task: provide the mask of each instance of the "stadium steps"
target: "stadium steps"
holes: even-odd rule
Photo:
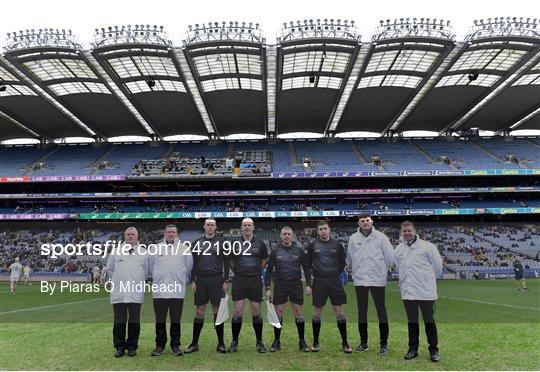
[[[233,158],[234,150],[234,143],[230,142],[232,143],[229,143],[227,148],[226,155],[225,157],[231,159],[229,158]]]
[[[540,148],[540,144],[536,142],[531,139],[527,139],[527,140],[537,147]]]
[[[358,148],[355,141],[351,141],[351,147],[357,158],[362,165],[367,165],[368,163],[368,162],[363,154]]]
[[[492,152],[491,151],[480,144],[474,141],[471,141],[471,143],[481,151],[483,152],[492,158],[500,162],[504,163],[505,161]],[[522,164],[518,164],[522,167],[524,166]]]
[[[169,143],[169,147],[165,154],[163,155],[161,159],[165,159],[169,157],[173,152],[175,148],[175,146],[172,142],[170,145]]]
[[[427,159],[430,163],[434,164],[438,163],[434,158],[417,143],[413,140],[411,140],[410,143]],[[458,169],[455,165],[451,164],[448,164],[449,167],[453,170],[458,170]]]
[[[289,142],[288,148],[291,161],[291,165],[295,166],[302,165],[300,164],[299,164],[295,147],[293,142]]]
[[[113,145],[112,147],[101,156],[93,162],[90,166],[93,167],[97,166],[100,162],[104,161],[115,149],[117,145]],[[95,168],[91,173],[91,175],[95,175],[99,173],[101,170],[102,169]]]
[[[31,168],[36,164],[44,161],[49,157],[60,150],[61,148],[62,147],[58,146],[56,148],[39,159],[31,163],[28,167]],[[31,169],[23,175],[27,176],[30,175],[33,171],[33,169]]]

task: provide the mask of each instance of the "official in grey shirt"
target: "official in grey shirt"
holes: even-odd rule
[[[442,277],[443,261],[436,246],[430,242],[420,239],[412,222],[406,221],[401,224],[401,232],[402,240],[394,252],[394,259],[399,278],[401,295],[408,319],[409,349],[404,359],[412,359],[418,357],[419,337],[419,329],[418,318],[420,309],[424,322],[429,348],[431,362],[438,362],[440,358],[438,352],[438,338],[436,324],[434,319],[435,301],[438,297],[436,279]]]
[[[358,328],[361,340],[356,351],[362,352],[368,349],[368,325],[367,321],[368,303],[368,295],[371,291],[379,322],[380,346],[380,355],[388,355],[388,338],[389,330],[385,302],[385,292],[388,269],[393,265],[393,248],[387,236],[373,227],[373,221],[369,213],[362,213],[359,217],[357,231],[350,236],[346,258],[347,263],[351,268],[357,298],[358,316]]]
[[[115,357],[122,357],[127,349],[129,357],[136,356],[140,331],[140,310],[143,302],[145,279],[150,275],[148,255],[139,248],[139,235],[136,227],[130,227],[125,230],[123,248],[127,252],[112,252],[109,256],[106,267],[109,280],[110,296],[110,302],[113,306],[114,314],[113,343],[116,350]],[[126,337],[126,322],[127,324],[127,340]]]
[[[181,243],[178,238],[178,228],[174,225],[166,225],[164,238],[157,246],[157,250],[149,255],[149,262],[152,279],[152,287],[153,303],[156,320],[155,328],[156,334],[155,342],[156,346],[150,355],[157,356],[163,354],[167,340],[166,323],[168,313],[170,317],[170,344],[173,355],[178,356],[183,355],[180,345],[180,337],[181,333],[180,324],[186,288],[193,265],[193,259],[189,247]]]

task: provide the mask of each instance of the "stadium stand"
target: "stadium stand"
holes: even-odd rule
[[[19,201],[16,206],[0,206],[0,214],[53,213],[114,213],[143,212],[241,212],[264,211],[311,211],[334,210],[380,210],[435,209],[484,208],[503,208],[540,207],[540,198],[519,196],[505,197],[480,197],[476,195],[453,197],[431,196],[398,196],[366,197],[356,200],[351,200],[345,197],[339,198],[278,198],[273,201],[265,198],[249,199],[214,199],[162,200],[146,199],[142,201],[133,199],[123,200],[60,200],[40,202],[30,201]]]
[[[35,147],[3,147],[0,153],[0,176],[45,175],[128,175],[133,176],[208,175],[201,165],[201,158],[214,165],[214,175],[230,175],[234,170],[225,166],[226,159],[233,159],[242,153],[242,164],[234,174],[254,176],[267,175],[271,172],[334,171],[398,171],[507,169],[540,168],[540,147],[531,139],[515,139],[511,141],[494,138],[474,141],[456,140],[452,142],[434,139],[401,140],[394,143],[380,140],[344,141],[333,143],[321,141],[294,141],[271,144],[256,142],[234,142],[211,145],[204,143],[103,144],[98,147],[88,145],[66,146],[55,146],[42,149]],[[171,158],[175,162],[174,171],[160,172]],[[303,165],[303,159],[310,159],[309,169]]]
[[[540,225],[493,224],[489,225],[471,224],[466,225],[443,223],[422,223],[418,225],[418,234],[437,245],[444,259],[444,265],[447,272],[482,269],[495,269],[511,267],[514,256],[519,256],[526,268],[540,269]],[[57,259],[47,259],[39,255],[39,245],[45,243],[103,243],[107,240],[120,240],[123,232],[113,230],[109,227],[105,228],[77,228],[71,231],[66,228],[62,228],[32,231],[28,230],[2,231],[0,235],[0,272],[7,270],[7,264],[17,256],[24,262],[28,262],[34,271],[63,272],[89,272],[100,260],[91,256],[61,257]],[[256,234],[268,243],[269,247],[275,246],[279,238],[279,228],[277,224],[269,223],[259,223]],[[354,224],[332,224],[332,236],[341,242],[346,246],[350,235],[354,232]],[[302,226],[297,223],[292,223],[296,240],[301,244],[305,245],[314,237],[314,228]],[[141,242],[148,244],[162,239],[162,230],[141,227]],[[399,242],[397,225],[380,224],[379,229],[389,236],[394,246]],[[201,234],[201,230],[188,226],[181,232],[180,238],[184,241],[193,241]],[[238,227],[227,227],[220,232],[224,237],[232,239],[239,234]]]

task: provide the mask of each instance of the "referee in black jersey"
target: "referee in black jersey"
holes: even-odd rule
[[[234,276],[232,282],[232,297],[234,304],[234,314],[232,320],[232,337],[233,339],[229,348],[229,352],[236,352],[238,348],[238,341],[239,335],[242,325],[242,318],[246,299],[250,300],[253,326],[256,336],[256,348],[258,352],[265,353],[266,349],[262,340],[262,336],[263,324],[261,316],[261,305],[263,293],[261,274],[262,269],[267,265],[268,249],[264,241],[253,235],[254,229],[254,224],[253,220],[249,218],[242,219],[241,234],[239,241],[241,246],[240,250],[233,249],[230,259],[231,268],[234,272]],[[234,247],[237,242],[233,242]]]
[[[314,339],[312,349],[313,352],[319,352],[319,336],[321,325],[321,318],[324,307],[329,297],[332,305],[332,308],[337,320],[337,324],[342,340],[342,348],[343,352],[348,353],[352,352],[347,339],[347,335],[346,320],[342,305],[347,303],[346,294],[339,277],[345,268],[346,256],[346,252],[341,243],[330,237],[330,227],[326,221],[320,221],[317,226],[317,238],[308,244],[307,250],[310,266],[314,276],[312,289],[309,285],[306,289],[306,291],[313,294],[313,315],[312,322]]]
[[[228,256],[223,252],[223,239],[216,236],[217,223],[215,219],[207,218],[204,224],[204,235],[192,243],[192,253],[194,264],[192,275],[192,289],[194,293],[194,302],[196,306],[196,313],[193,326],[193,338],[191,343],[184,353],[191,353],[199,350],[198,340],[204,324],[204,319],[207,302],[211,302],[215,322],[222,294],[228,290],[229,274]],[[214,327],[218,338],[217,351],[223,353],[227,352],[224,342],[224,325],[223,323]]]
[[[283,325],[283,315],[287,301],[291,302],[292,308],[294,313],[299,339],[299,349],[304,352],[310,352],[304,337],[305,323],[302,307],[304,301],[303,292],[303,287],[301,279],[301,271],[303,267],[305,275],[307,287],[311,285],[311,276],[307,254],[305,253],[304,249],[292,242],[293,232],[292,228],[285,226],[280,231],[281,243],[270,254],[267,269],[268,274],[265,285],[266,287],[266,295],[270,300],[271,296],[270,285],[273,277],[275,279],[273,301],[281,325]],[[274,327],[274,333],[275,339],[269,351],[275,352],[281,349],[280,334],[281,336],[281,328]]]

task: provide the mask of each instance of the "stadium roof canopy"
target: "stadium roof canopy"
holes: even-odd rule
[[[374,133],[382,135],[414,131],[430,131],[445,135],[474,128],[499,133],[525,129],[540,129],[540,23],[537,19],[501,18],[476,21],[465,41],[456,41],[448,21],[428,18],[405,18],[382,21],[371,41],[363,42],[353,21],[337,19],[318,19],[284,23],[277,41],[268,42],[258,24],[242,22],[214,22],[190,25],[181,45],[174,45],[162,27],[148,25],[118,26],[96,29],[91,49],[84,49],[69,30],[44,29],[20,31],[8,34],[8,43],[0,57],[0,141],[21,138],[49,141],[72,137],[84,137],[102,140],[124,136],[140,136],[155,139],[172,138],[228,138],[242,134],[261,137],[293,136],[297,132],[309,132],[322,136],[345,136],[349,133]]]

